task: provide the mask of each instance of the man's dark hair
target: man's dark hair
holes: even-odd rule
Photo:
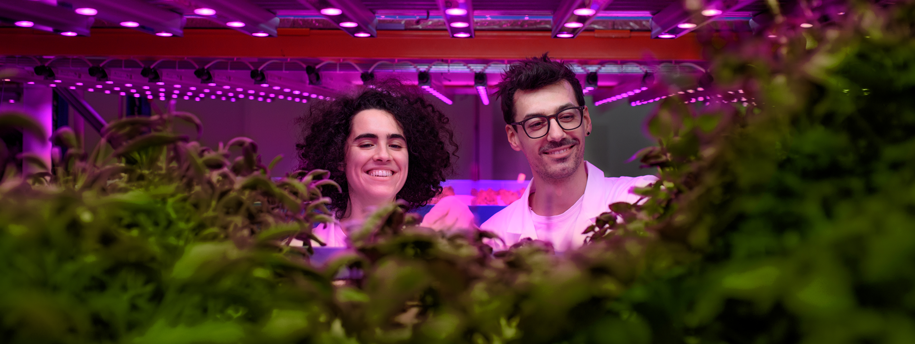
[[[572,87],[579,106],[585,105],[584,94],[580,83],[573,72],[562,61],[553,61],[549,58],[548,53],[544,53],[540,58],[535,57],[512,64],[503,75],[503,79],[497,86],[496,96],[501,99],[501,107],[506,125],[515,122],[515,112],[514,96],[517,90],[536,90],[566,80]]]
[[[395,79],[375,83],[373,88],[367,87],[352,95],[342,97],[330,102],[315,102],[308,113],[297,120],[302,129],[302,139],[296,145],[300,164],[298,169],[307,170],[322,169],[330,171],[330,178],[340,185],[342,192],[330,187],[322,189],[322,194],[332,200],[331,208],[339,218],[345,215],[349,200],[349,191],[345,171],[346,140],[352,129],[352,119],[362,110],[377,109],[391,113],[404,132],[409,157],[407,181],[395,198],[407,201],[408,210],[424,205],[442,190],[441,183],[453,171],[452,156],[456,157],[457,146],[447,117],[423,98],[423,94],[419,87],[406,85]]]

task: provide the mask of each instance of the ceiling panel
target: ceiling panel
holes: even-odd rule
[[[363,0],[362,3],[368,8],[373,11],[380,10],[419,10],[426,11],[439,10],[435,0],[399,0],[395,1],[375,0]]]
[[[483,1],[474,1],[473,6],[474,10],[485,11],[492,11],[507,10],[516,11],[520,10],[541,11],[554,11],[558,6],[561,0],[488,0]]]

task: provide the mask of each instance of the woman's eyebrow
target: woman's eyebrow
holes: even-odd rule
[[[406,139],[403,135],[395,133],[393,134],[389,134],[388,137],[389,141],[391,139],[400,139],[404,141],[406,141]]]
[[[364,133],[354,137],[354,141],[357,140],[368,138],[369,139],[378,139],[378,137],[376,134],[370,133]]]

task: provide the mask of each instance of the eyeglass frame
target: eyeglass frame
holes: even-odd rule
[[[566,131],[574,130],[580,128],[584,121],[584,110],[588,107],[585,105],[565,108],[554,114],[546,116],[540,115],[531,116],[521,121],[510,123],[508,124],[513,126],[520,125],[527,136],[531,139],[538,139],[544,137],[549,134],[549,132],[552,120],[555,119],[560,128]],[[527,131],[524,125],[525,122],[537,118],[545,118],[547,122],[547,129],[543,135],[536,137],[532,137]],[[558,118],[559,115],[571,109],[577,109],[580,113],[580,119],[579,123],[576,127],[567,129],[563,127]]]

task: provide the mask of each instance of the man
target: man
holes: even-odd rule
[[[512,149],[523,152],[533,170],[533,179],[521,198],[494,215],[482,225],[482,229],[495,232],[510,246],[526,238],[551,242],[556,250],[561,251],[581,246],[586,238],[582,233],[600,213],[608,211],[608,205],[617,202],[636,202],[641,197],[630,192],[633,188],[647,185],[658,179],[653,176],[605,178],[603,171],[583,160],[585,139],[591,132],[591,120],[581,86],[574,73],[562,63],[550,60],[546,53],[540,58],[534,58],[512,65],[503,76],[503,80],[498,86],[497,96],[501,98],[507,137]]]

